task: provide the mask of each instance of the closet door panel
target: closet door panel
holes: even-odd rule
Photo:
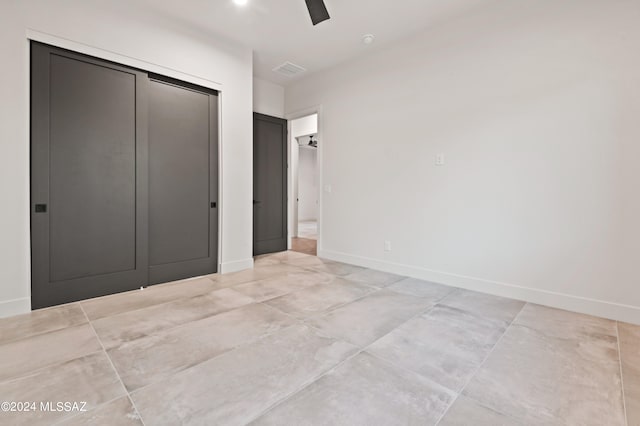
[[[150,174],[149,198],[150,206],[149,225],[150,283],[156,283],[216,272],[217,258],[217,167],[217,96],[164,81],[150,80],[149,170]]]
[[[114,64],[35,43],[32,47],[32,214],[32,306],[38,308],[137,288],[147,283],[147,228],[146,108],[146,75]]]
[[[136,223],[135,153],[136,149],[135,75],[52,54],[51,61],[50,196],[51,280],[55,282],[88,276],[134,270],[136,265],[135,253],[136,245],[135,231]]]

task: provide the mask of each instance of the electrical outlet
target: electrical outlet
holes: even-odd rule
[[[445,163],[445,155],[444,153],[440,153],[436,155],[436,157],[435,164],[438,166],[443,166]]]
[[[387,252],[391,252],[392,248],[391,247],[391,241],[386,240],[385,242],[384,240],[384,251]]]

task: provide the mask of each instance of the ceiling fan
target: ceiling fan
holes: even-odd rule
[[[325,4],[323,0],[305,0],[312,22],[314,26],[326,20],[330,19],[330,16],[328,12]]]

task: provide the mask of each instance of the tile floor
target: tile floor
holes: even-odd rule
[[[86,402],[86,412],[60,411],[0,412],[0,424],[135,425],[217,424],[332,425],[625,425],[640,425],[640,327],[448,287],[290,252],[256,258],[256,269],[223,276],[217,275],[155,286],[148,289],[75,303],[0,320],[0,401],[31,402]]]

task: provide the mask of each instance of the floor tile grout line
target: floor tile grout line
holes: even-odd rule
[[[303,291],[313,286],[311,286],[304,288],[269,299],[257,303],[262,303],[267,305],[300,321],[306,325],[310,325],[306,321],[312,319],[321,318],[338,309],[363,299],[376,293],[384,289],[383,288],[371,287],[373,290],[357,298],[347,302],[331,307],[327,310],[316,315],[310,316],[312,317],[298,318],[274,306],[269,305],[267,302],[274,300],[278,298],[293,294],[299,291]],[[325,284],[313,284],[316,285],[327,285]],[[335,278],[342,278],[339,276],[335,276]]]
[[[316,328],[307,323],[308,319],[321,318],[343,307],[356,302],[383,290],[387,290],[399,295],[423,299],[424,297],[396,291],[390,287],[412,277],[398,275],[400,279],[386,285],[382,285],[378,286],[364,282],[351,281],[363,285],[370,287],[371,291],[353,300],[331,307],[326,311],[308,318],[296,318],[305,324],[310,326],[315,329]],[[316,270],[311,267],[300,267],[307,271],[327,274],[332,276],[336,279],[350,280],[346,277],[351,274],[339,275],[329,272]],[[433,305],[430,309],[452,294],[454,291],[462,289],[451,286],[444,286],[450,288],[451,291],[433,302]],[[295,293],[299,291],[304,291],[311,286],[288,293],[257,303],[265,303],[269,301]],[[375,270],[375,269],[363,267],[363,270]],[[342,262],[330,261],[328,263],[340,263]],[[291,315],[277,308],[275,308],[284,313]],[[285,262],[281,263],[291,266]],[[325,285],[323,284],[313,284],[316,285]],[[318,257],[316,256],[309,256],[310,257]]]
[[[266,334],[256,339],[233,347],[216,355],[177,371],[170,376],[163,378],[162,380],[146,384],[129,392],[130,395],[138,392],[151,386],[161,382],[167,380],[175,375],[180,374],[186,371],[216,359],[232,352],[257,343],[267,338],[296,326],[305,326],[305,324],[299,323],[294,323]]]
[[[112,399],[104,402],[100,404],[88,411],[84,412],[85,413],[89,413],[107,405],[120,399],[125,397],[130,399],[128,395],[120,395]],[[53,426],[63,424],[68,421],[81,416],[83,412],[78,412],[73,415],[69,417],[57,420],[52,423]],[[101,352],[100,350],[95,353]]]
[[[294,318],[306,325],[316,330],[321,331],[306,321],[308,320],[323,317],[343,307],[361,300],[383,290],[387,290],[399,295],[421,299],[425,298],[412,294],[396,291],[390,287],[404,280],[413,278],[407,276],[397,275],[401,278],[389,284],[379,286],[372,284],[353,281],[355,283],[362,284],[371,288],[371,291],[353,300],[331,307],[326,311],[308,318],[298,318],[274,306],[269,305],[267,302],[301,291],[303,291],[310,287],[317,285],[325,285],[320,283],[272,298],[258,302],[269,306],[276,309],[281,312]],[[445,306],[440,304],[443,300],[450,296],[456,291],[463,289],[457,287],[442,285],[450,289],[447,294],[433,301],[432,305],[422,313],[426,313],[438,305]],[[305,267],[307,266],[298,266],[308,272],[316,272],[331,275],[336,279],[343,279],[349,281],[346,277],[351,274],[339,275],[329,272],[313,269],[315,266]],[[297,266],[287,263],[289,261],[282,261],[279,263],[289,266]],[[322,259],[317,256],[308,255],[303,258],[306,259],[316,257]],[[342,262],[327,260],[326,263],[342,263]],[[371,268],[361,267],[364,270],[376,270]],[[268,254],[262,256],[271,256]]]
[[[458,397],[462,395],[463,397],[468,399],[487,410],[491,411],[499,415],[507,418],[512,421],[516,424],[520,425],[521,423],[516,423],[522,421],[512,415],[508,414],[489,406],[486,404],[474,398],[467,395],[463,395],[460,393]],[[442,421],[451,408],[451,405],[447,410],[443,416],[438,422]]]
[[[81,306],[83,312],[88,321],[91,328],[102,349],[119,381],[136,412],[141,423],[144,426],[145,424],[140,412],[137,407],[129,391],[125,385],[120,375],[106,349],[95,329],[92,323],[84,310]]]
[[[209,295],[211,293],[223,290],[233,290],[239,294],[248,298],[252,299],[252,302],[210,315],[184,323],[180,323],[157,331],[166,331],[181,327],[190,323],[207,319],[230,312],[237,309],[256,304],[264,303],[264,301],[261,302],[233,288],[240,285],[249,284],[268,279],[278,277],[276,276],[267,278],[233,284],[227,287],[218,288],[216,289],[192,296],[185,297],[156,304],[121,312],[116,314],[98,318],[91,320],[85,312],[83,312],[89,323],[105,319],[140,311],[146,309],[166,305],[178,301],[186,301],[192,299]],[[124,343],[136,340],[150,336],[152,333],[122,342]],[[82,308],[81,303],[80,306]]]
[[[297,389],[274,403],[269,407],[250,420],[248,424],[262,417],[277,407],[283,404],[290,399],[340,367],[352,359],[364,352],[375,343],[406,323],[422,315],[429,313],[437,305],[433,305],[422,310],[396,326],[388,332],[373,341],[367,345],[359,349],[353,354],[322,373]],[[310,325],[306,324],[305,325],[312,329],[317,331],[322,335],[338,341],[340,341],[352,344],[346,340],[328,336],[325,332]]]
[[[121,296],[127,293],[134,292],[138,293],[145,291],[151,291],[158,286],[169,285],[177,285],[184,281],[187,283],[195,281],[199,279],[205,279],[209,281],[214,285],[219,284],[226,286],[218,288],[213,288],[202,293],[191,296],[180,297],[162,302],[149,305],[104,316],[92,319],[84,311],[84,314],[88,321],[96,321],[121,315],[139,311],[172,303],[178,301],[182,301],[204,296],[213,292],[228,289],[232,289],[237,286],[243,285],[278,277],[278,273],[272,276],[268,276],[264,278],[250,279],[246,281],[242,281],[228,285],[222,282],[216,280],[206,275],[204,276],[189,278],[183,280],[173,281],[166,283],[144,287],[143,289],[135,289],[128,292],[117,293],[71,303],[78,304],[84,310],[83,303],[99,299]],[[269,266],[277,266],[275,265],[266,265]]]
[[[158,303],[156,303],[141,307],[99,317],[99,318],[90,319],[85,311],[85,316],[88,321],[99,321],[107,318],[111,318],[143,310],[173,303],[179,301],[183,301],[203,296],[213,292],[229,288],[230,287],[223,287],[223,288],[208,290],[201,294],[196,294],[191,296],[179,297]],[[122,296],[127,293],[134,292],[138,293],[148,291],[146,292],[153,291],[153,286],[149,286],[142,289],[132,290],[128,292],[113,294],[77,302],[81,307],[84,310],[83,302],[100,299],[104,297],[109,297]],[[208,280],[215,284],[216,281]]]
[[[430,377],[421,373],[419,373],[382,356],[374,352],[370,352],[368,347],[360,353],[365,353],[370,356],[382,362],[412,375],[418,377],[431,383],[435,387],[440,388],[445,391],[457,397],[459,392],[453,390],[448,387],[437,382]]]
[[[369,355],[395,367],[422,378],[425,379],[438,387],[443,389],[449,392],[455,396],[449,406],[447,406],[445,411],[442,416],[443,417],[449,409],[461,394],[462,390],[459,392],[451,389],[446,386],[436,382],[428,376],[419,373],[401,365],[397,364],[393,361],[389,359],[383,357],[375,353],[367,351],[363,351]],[[511,416],[499,411],[494,408],[489,407],[473,398],[466,396],[465,397],[473,400],[473,401],[487,409],[514,420],[518,420]],[[441,421],[442,419],[437,420]]]
[[[49,333],[57,332],[63,330],[74,327],[80,326],[85,324],[83,321],[82,323],[66,325],[62,326],[58,328],[54,328],[47,330],[28,335],[15,338],[6,341],[0,342],[0,347],[7,344],[15,343],[20,341],[29,339],[45,335]],[[33,311],[4,318],[0,318],[0,320],[5,319],[12,319],[24,315],[33,315],[34,312],[44,312],[58,308],[77,305],[79,306],[79,302],[72,302],[59,305],[57,305]]]
[[[267,299],[269,300],[258,302],[255,303],[258,304],[265,306],[278,312],[279,313],[284,315],[300,324],[304,324],[303,320],[294,316],[293,315],[282,310],[277,307],[269,305],[267,302],[274,299]]]
[[[309,317],[301,318],[296,317],[274,306],[269,305],[267,302],[296,293],[296,292],[303,291],[313,286],[317,285],[321,286],[327,284],[317,284],[275,297],[271,299],[264,300],[257,303],[262,303],[272,307],[283,313],[292,316],[305,324],[315,328],[306,321],[321,318],[341,308],[351,304],[357,302],[383,290],[388,290],[398,295],[416,298],[419,299],[424,299],[424,297],[411,294],[403,293],[396,291],[390,287],[398,282],[411,277],[403,277],[402,279],[383,287],[379,287],[365,283],[357,283],[370,287],[371,291],[350,301],[339,304],[331,307],[325,311]],[[434,307],[447,297],[453,293],[458,288],[451,287],[452,290],[444,296],[434,301],[432,307]],[[348,280],[344,276],[340,276],[334,275],[335,278]]]
[[[102,352],[102,349],[98,349],[91,352],[84,353],[80,355],[74,355],[74,357],[56,362],[52,364],[48,364],[40,367],[38,367],[25,373],[21,373],[21,375],[12,377],[5,380],[0,380],[0,385],[4,385],[30,377],[45,371],[77,360],[97,354]],[[80,324],[83,326],[88,324]]]
[[[502,334],[498,339],[489,352],[478,366],[474,371],[469,377],[469,378],[459,391],[457,396],[452,401],[435,424],[436,426],[440,424],[440,423],[458,399],[460,395],[462,395],[467,386],[468,386],[482,368],[486,362],[494,352],[510,329],[528,304],[526,301],[518,312],[510,322]],[[497,410],[491,408],[492,410],[504,415],[506,415]]]
[[[315,330],[322,332],[322,330],[311,323],[309,321],[322,318],[339,309],[366,298],[383,290],[388,290],[398,295],[410,297],[418,299],[425,299],[425,297],[404,293],[397,292],[388,287],[372,287],[372,291],[351,301],[332,307],[326,311],[308,318],[298,319],[299,321]],[[421,313],[425,314],[431,311],[437,306],[441,306],[450,307],[440,303],[458,289],[453,286],[451,291],[445,295],[433,301],[432,305],[427,308]],[[274,308],[286,314],[286,312],[282,311],[276,307]],[[404,324],[404,322],[396,327],[397,328]],[[418,316],[416,316],[409,319],[408,321]]]
[[[617,342],[618,356],[620,376],[622,396],[622,401],[625,421],[625,425],[629,426],[628,425],[628,418],[626,404],[626,400],[624,384],[624,380],[622,362],[622,357],[620,337],[619,328],[619,321],[615,321],[616,327],[616,334]]]
[[[327,375],[358,355],[366,351],[369,347],[407,322],[431,311],[436,306],[434,305],[426,309],[421,311],[395,327],[387,333],[362,348],[360,348],[353,354],[310,381],[275,403],[251,420],[253,422],[266,414],[273,409],[282,404],[323,377]],[[323,331],[309,324],[304,325],[316,331],[325,336],[330,337]],[[348,341],[331,337],[333,339],[349,343]]]
[[[118,346],[124,344],[133,342],[141,339],[148,338],[157,334],[172,331],[189,325],[198,322],[208,320],[214,317],[232,312],[239,309],[259,304],[260,302],[253,300],[252,302],[242,305],[237,306],[230,309],[221,311],[217,313],[188,321],[183,323],[180,323],[163,328],[158,329],[151,332],[132,339],[124,340],[118,342]],[[110,346],[109,350],[117,348],[115,345],[112,349]]]
[[[338,305],[331,307],[327,310],[316,315],[306,318],[300,320],[307,324],[307,320],[321,318],[341,308],[351,304],[357,302],[382,290],[381,288],[374,288],[373,290],[359,297],[348,302],[342,303]]]

